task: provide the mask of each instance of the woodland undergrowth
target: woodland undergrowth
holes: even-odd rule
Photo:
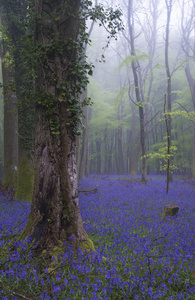
[[[97,251],[89,254],[80,249],[74,254],[69,243],[65,246],[65,251],[57,258],[53,256],[53,263],[56,267],[54,272],[49,272],[48,262],[43,255],[38,257],[32,257],[33,244],[30,237],[22,242],[17,242],[17,237],[23,229],[27,221],[30,210],[30,203],[6,198],[5,193],[1,193],[0,206],[0,299],[63,299],[70,300],[111,299],[115,300],[128,299],[195,299],[195,188],[195,184],[193,180],[188,181],[177,178],[171,183],[168,195],[166,195],[166,182],[164,177],[151,177],[146,185],[141,184],[137,177],[121,176],[92,176],[80,182],[79,189],[84,191],[79,194],[80,206],[85,228],[89,236],[93,241]],[[169,216],[164,219],[162,218],[163,208],[167,204],[175,204],[179,206],[179,214],[174,217]],[[9,249],[9,242],[16,240]]]

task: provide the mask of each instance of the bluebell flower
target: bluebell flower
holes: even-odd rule
[[[24,280],[26,278],[27,274],[28,273],[24,270],[22,270],[22,271],[19,275],[19,279],[22,280]]]
[[[54,286],[53,289],[53,293],[59,293],[61,290],[60,286]]]

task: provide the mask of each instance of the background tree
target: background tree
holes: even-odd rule
[[[3,184],[10,189],[16,190],[17,180],[18,144],[17,140],[18,124],[17,101],[15,92],[12,91],[13,85],[13,70],[10,59],[9,40],[4,31],[4,40],[1,46],[2,75],[2,79],[4,86],[4,159],[3,180]],[[5,16],[1,11],[1,18],[4,28],[7,28],[7,24]]]
[[[17,134],[18,126],[17,103],[16,94],[12,92],[9,88],[5,88],[4,91],[4,163],[3,180],[3,184],[9,188],[15,190],[17,183],[17,173],[18,151],[18,138]],[[5,51],[2,57],[3,61],[2,64],[3,84],[9,87],[11,76],[10,72],[11,68],[9,66],[9,62],[6,62],[6,53]]]
[[[105,157],[105,152],[110,159],[111,157],[110,173],[120,173],[119,165],[117,131],[117,111],[122,102],[125,103],[124,114],[120,120],[120,124],[122,127],[122,145],[124,173],[128,173],[127,167],[129,162],[130,171],[134,174],[141,174],[141,154],[139,143],[139,110],[136,102],[135,93],[135,87],[131,65],[132,57],[129,50],[130,39],[129,39],[127,7],[128,3],[124,0],[121,4],[124,12],[124,17],[125,28],[118,41],[112,41],[110,48],[105,51],[106,62],[105,66],[98,63],[97,59],[104,44],[104,37],[101,33],[101,40],[99,37],[99,30],[95,26],[92,39],[96,41],[92,43],[92,49],[89,54],[92,58],[92,60],[97,66],[91,84],[92,88],[94,85],[94,80],[99,83],[99,89],[94,89],[90,95],[94,104],[92,108],[91,119],[89,126],[90,137],[89,142],[90,172],[97,173],[97,156],[99,152],[102,163]],[[166,131],[165,122],[163,122],[164,106],[164,94],[167,93],[167,77],[165,63],[165,37],[166,19],[163,18],[167,12],[166,2],[152,1],[145,1],[143,6],[142,1],[134,3],[134,17],[135,39],[134,41],[137,58],[139,65],[137,69],[141,100],[143,101],[145,117],[144,127],[146,137],[145,141],[148,156],[147,173],[165,174],[166,164],[166,159],[164,159],[166,144]],[[172,170],[174,174],[181,173],[185,170],[186,174],[190,174],[190,167],[192,148],[192,144],[188,142],[192,136],[192,127],[189,118],[184,121],[182,105],[190,113],[192,109],[190,105],[189,90],[185,76],[184,68],[182,68],[181,43],[179,32],[175,23],[181,19],[179,10],[175,10],[177,4],[174,0],[172,10],[173,16],[170,20],[169,37],[169,64],[172,87],[171,95],[172,99],[172,110],[171,114],[172,120],[172,148],[178,147],[172,158]],[[101,130],[101,149],[96,149],[95,136],[95,129],[99,126],[98,119],[101,120],[102,125]],[[115,109],[115,116],[113,119],[113,124],[108,123],[109,117],[104,112],[108,103],[111,111]],[[107,99],[99,92],[100,89],[105,94],[112,91],[113,95]],[[97,108],[102,106],[102,113],[97,114]],[[103,132],[107,132],[107,140],[103,136]],[[121,72],[122,86],[120,82],[120,74]],[[104,149],[109,149],[113,149],[109,152]],[[130,102],[130,107],[126,106]],[[181,140],[186,142],[181,144]],[[103,166],[101,171],[104,172]],[[158,154],[158,158],[154,154]]]
[[[172,181],[173,179],[172,173],[170,168],[171,162],[170,150],[171,146],[171,111],[172,103],[171,79],[171,74],[169,64],[169,38],[170,32],[169,34],[170,28],[170,23],[172,8],[172,0],[165,0],[167,11],[167,18],[166,29],[165,48],[165,64],[167,79],[167,109],[168,113],[167,120],[166,124],[167,124],[168,144],[168,165],[167,178],[167,182]]]
[[[190,5],[184,1],[182,2],[181,11],[181,16],[182,14],[181,23],[182,45],[182,47],[185,57],[186,62],[185,67],[185,72],[186,76],[189,86],[191,95],[191,99],[193,106],[193,110],[195,113],[195,80],[192,71],[192,66],[194,66],[195,44],[194,38],[193,36],[195,28],[194,25],[194,20],[195,4],[194,2],[192,6]],[[195,124],[193,121],[193,143],[192,164],[192,174],[194,178],[195,176]],[[187,18],[185,12],[185,11],[187,11]]]
[[[15,1],[5,1],[1,0],[1,4],[3,8],[3,12],[6,26],[4,30],[6,30],[7,40],[9,43],[9,52],[10,60],[9,62],[12,68],[12,82],[17,98],[17,106],[14,113],[18,114],[18,123],[17,142],[18,146],[15,145],[16,150],[18,147],[17,168],[17,176],[16,197],[23,199],[28,199],[32,200],[34,169],[33,161],[34,145],[34,107],[33,100],[29,101],[34,87],[33,78],[33,69],[25,63],[25,53],[24,48],[28,47],[24,40],[28,29],[28,39],[30,35],[30,28],[27,28],[27,22],[25,22],[27,15],[27,6],[28,2],[27,0]],[[9,87],[9,82],[4,81],[4,85]],[[5,116],[5,122],[8,122],[9,117]],[[5,143],[7,139],[7,135],[5,132]],[[16,126],[12,125],[13,129]],[[12,94],[11,90],[9,94]]]
[[[78,159],[78,174],[80,175],[77,177],[82,179],[85,178],[86,175],[88,175],[89,168],[88,163],[89,165],[88,159],[89,161],[88,144],[88,107],[84,105],[83,110],[82,122],[83,126],[81,143],[80,152],[78,151],[79,156]],[[87,86],[83,91],[81,97],[81,103],[87,99]],[[89,41],[91,34],[93,30],[94,24],[94,20],[93,20],[90,25],[90,27],[88,31],[88,41]],[[83,55],[85,60],[87,48],[87,43],[84,48]],[[96,0],[95,3],[96,7],[98,5],[98,1]],[[79,145],[80,147],[80,142]]]
[[[133,0],[129,0],[128,11],[129,13],[128,18],[128,22],[129,30],[131,55],[133,58],[131,64],[132,69],[133,73],[135,89],[136,100],[138,104],[139,108],[140,128],[140,135],[141,151],[142,159],[141,157],[142,163],[142,171],[141,182],[146,184],[147,180],[147,175],[146,158],[145,137],[145,128],[144,109],[143,102],[141,96],[141,88],[139,83],[138,70],[140,68],[138,60],[136,57],[136,55],[134,43],[135,35],[134,27],[133,6]]]

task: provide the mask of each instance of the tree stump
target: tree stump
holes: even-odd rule
[[[178,215],[177,214],[179,210],[179,207],[175,205],[165,205],[164,207],[163,214],[164,218],[169,215],[172,216]]]

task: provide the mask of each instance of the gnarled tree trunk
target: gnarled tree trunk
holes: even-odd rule
[[[35,147],[35,175],[33,199],[29,219],[26,227],[21,237],[22,238],[30,234],[38,243],[38,250],[41,251],[44,249],[49,250],[60,241],[66,241],[70,236],[74,237],[73,244],[74,248],[82,242],[88,240],[84,229],[79,207],[77,183],[76,142],[75,136],[70,122],[73,116],[71,111],[70,92],[71,91],[72,98],[76,98],[77,75],[72,70],[77,58],[77,53],[75,44],[78,39],[79,29],[80,23],[78,13],[80,6],[80,0],[56,0],[49,3],[39,0],[35,0],[35,7],[38,17],[36,24],[36,40],[42,47],[51,45],[51,41],[56,45],[63,45],[63,49],[49,49],[39,56],[36,86],[37,97],[36,112]],[[48,109],[52,108],[53,113]]]

